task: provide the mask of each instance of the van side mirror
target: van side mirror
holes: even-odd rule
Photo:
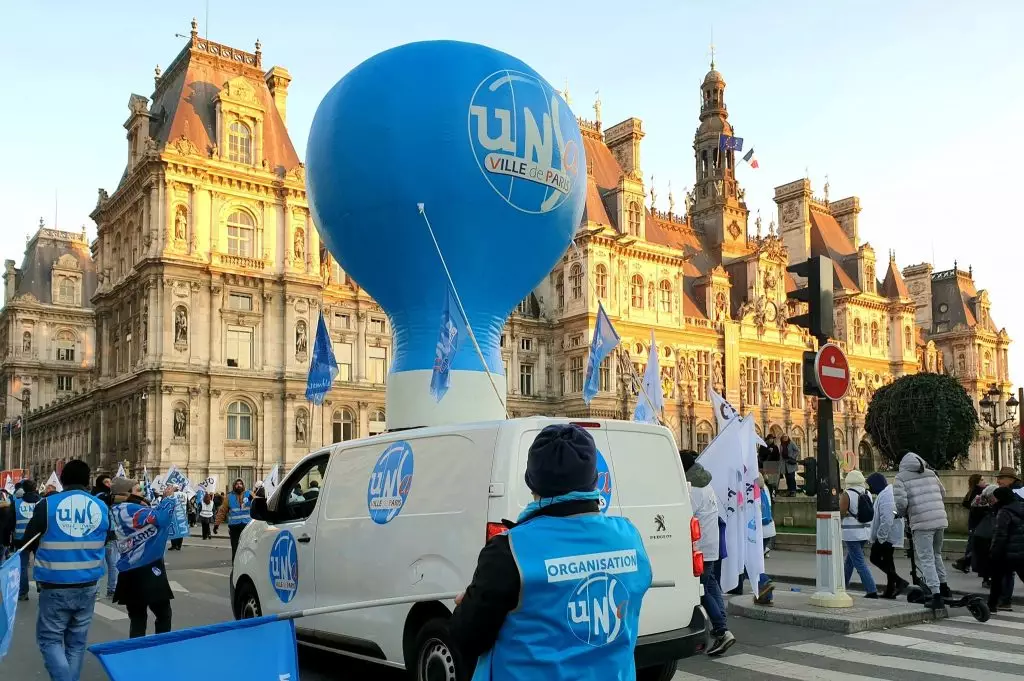
[[[250,515],[252,519],[260,521],[267,521],[269,515],[269,511],[267,505],[267,501],[265,497],[257,497],[252,500],[250,508]]]

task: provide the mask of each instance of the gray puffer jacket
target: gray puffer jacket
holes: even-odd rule
[[[908,519],[911,531],[944,529],[948,527],[948,522],[944,504],[945,490],[935,472],[929,469],[921,457],[913,453],[907,453],[901,461],[893,488],[894,497],[898,514]]]

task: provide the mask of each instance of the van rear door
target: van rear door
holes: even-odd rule
[[[699,578],[693,575],[690,523],[692,514],[687,485],[675,442],[669,430],[663,427],[619,421],[604,421],[601,430],[607,439],[609,449],[603,450],[610,464],[616,505],[614,511],[630,519],[640,532],[650,559],[655,581],[674,581],[675,586],[650,592],[644,600],[640,620],[640,636],[654,634],[686,627],[700,601]]]

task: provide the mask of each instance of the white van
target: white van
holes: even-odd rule
[[[461,592],[470,583],[481,547],[502,528],[502,519],[515,519],[532,497],[524,481],[529,446],[544,427],[570,420],[537,417],[491,422],[412,429],[336,444],[307,456],[286,476],[270,500],[254,502],[251,521],[241,537],[231,576],[231,598],[236,618],[398,597]],[[694,550],[692,536],[694,522],[684,474],[671,431],[663,427],[613,420],[576,421],[593,435],[599,450],[599,483],[602,512],[628,517],[643,535],[656,582],[674,582],[674,586],[650,590],[643,601],[636,657],[639,681],[671,679],[677,661],[706,649],[706,616],[700,605],[699,571],[703,558]],[[461,657],[455,655],[445,626],[455,603],[435,601],[373,608],[297,619],[299,643],[410,671],[411,679],[467,679],[473,670],[452,668]]]

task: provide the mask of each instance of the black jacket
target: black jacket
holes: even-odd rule
[[[112,506],[112,499],[109,488],[103,485],[94,487],[91,493],[102,501],[108,507],[108,517],[109,515],[109,510]],[[107,535],[106,540],[108,543],[116,540],[116,533],[113,528],[113,523],[111,522],[111,528]]]
[[[470,669],[474,668],[476,659],[493,647],[507,615],[519,606],[521,587],[519,569],[512,552],[507,535],[503,534],[492,538],[481,551],[471,584],[467,587],[461,603],[455,610],[449,622],[449,628],[453,641]],[[598,501],[572,501],[544,507],[523,521],[542,516],[565,517],[588,513],[598,513]],[[511,529],[517,524],[504,520],[505,525]]]
[[[992,559],[998,562],[1003,562],[1005,566],[1015,568],[1024,567],[1024,501],[1017,496],[1013,501],[1000,506],[997,512],[993,537],[990,551]]]
[[[46,532],[48,523],[47,516],[47,507],[48,497],[42,497],[34,509],[34,514],[27,527],[25,535],[28,538],[32,538],[38,535],[42,536]],[[95,585],[98,580],[77,584],[61,584],[37,583],[40,588],[77,588]],[[87,486],[72,485],[64,486],[64,491],[80,490],[89,493]],[[32,543],[33,548],[38,548],[38,540]]]
[[[16,499],[16,502],[39,503],[41,499],[40,495],[36,492],[32,492],[30,493],[25,493],[21,499]],[[31,520],[22,539],[13,541],[14,548],[19,549],[29,541],[33,536],[29,531],[32,525],[31,526]],[[12,505],[11,510],[12,528],[15,521],[14,511]]]
[[[758,460],[762,467],[765,462],[778,462],[781,458],[780,450],[778,446],[774,444],[767,444],[758,448]]]

